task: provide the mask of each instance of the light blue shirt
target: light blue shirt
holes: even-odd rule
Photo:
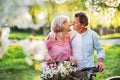
[[[104,58],[105,57],[103,48],[102,47],[99,41],[99,40],[98,36],[96,32],[90,29],[87,29],[87,31],[80,35],[82,35],[82,44],[79,45],[82,45],[82,49],[84,62],[84,66],[87,67],[93,67],[94,65],[94,50],[98,51],[97,52],[97,58]],[[73,42],[75,36],[77,36],[76,33],[76,31],[72,31],[71,34],[71,42],[72,44],[72,40]],[[71,44],[71,48],[72,47],[75,46]],[[74,50],[73,48],[72,51]]]

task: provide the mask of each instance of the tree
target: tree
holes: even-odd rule
[[[107,27],[109,30],[110,26],[113,26],[115,28],[117,28],[120,24],[119,22],[117,22],[119,19],[120,5],[120,0],[78,0],[80,1],[76,0],[40,0],[1,0],[0,3],[0,17],[1,23],[0,21],[0,26],[11,25],[15,25],[19,27],[17,28],[22,28],[24,29],[29,28],[33,28],[31,29],[37,30],[41,27],[43,27],[43,31],[46,36],[50,30],[50,25],[53,18],[59,15],[65,15],[69,16],[71,21],[72,21],[72,17],[74,12],[79,11],[84,11],[88,13],[90,17],[90,22],[89,27],[93,28],[97,28],[98,26],[99,25],[103,27]]]

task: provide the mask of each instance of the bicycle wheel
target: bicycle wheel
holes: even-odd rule
[[[112,76],[114,77],[110,77],[107,79],[105,80],[120,80],[120,76]]]

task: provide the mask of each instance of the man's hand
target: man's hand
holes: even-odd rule
[[[103,60],[104,59],[100,58],[98,60],[98,64],[97,62],[96,66],[101,73],[104,69]]]

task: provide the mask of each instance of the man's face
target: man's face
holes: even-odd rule
[[[82,27],[82,25],[79,20],[79,17],[75,18],[77,17],[74,17],[73,24],[73,29],[76,30],[80,30]]]

